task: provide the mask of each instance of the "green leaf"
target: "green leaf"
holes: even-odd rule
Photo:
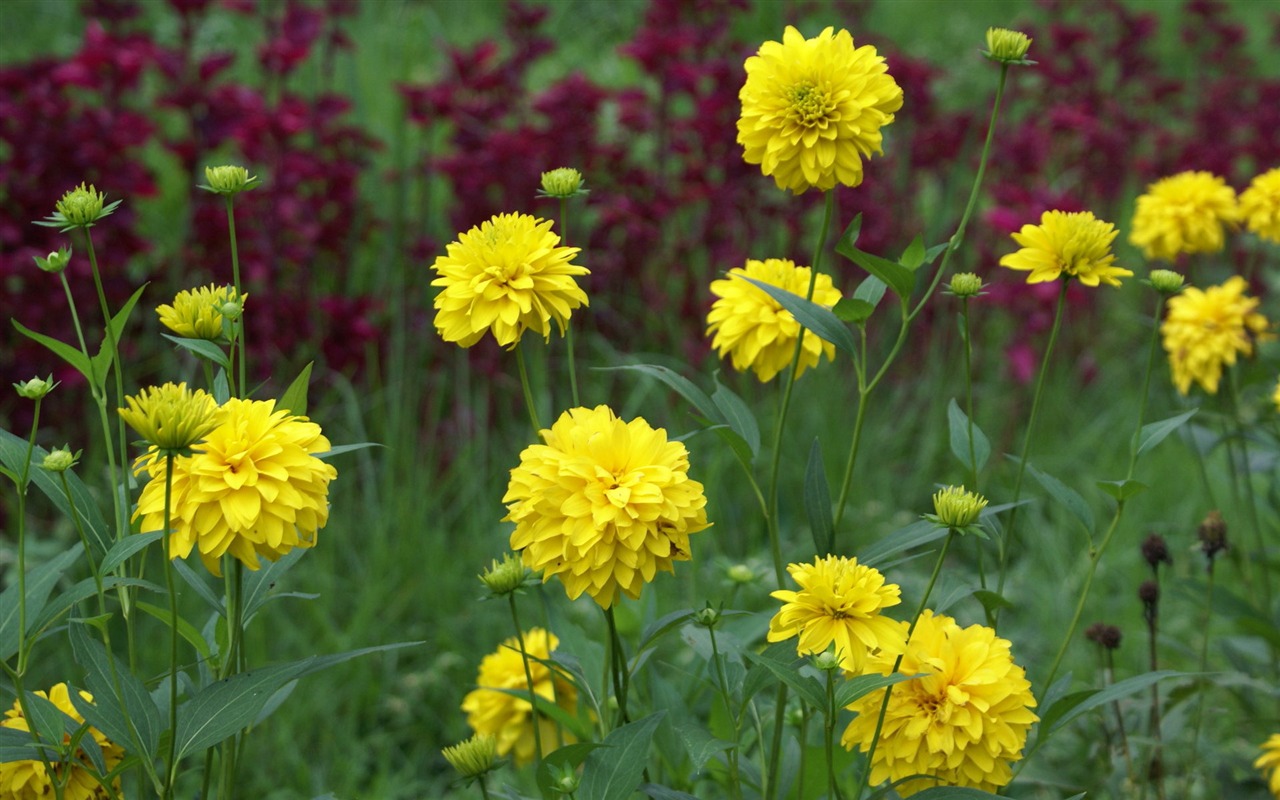
[[[926,255],[926,249],[923,244],[922,236],[917,235],[912,241],[899,260],[900,264],[913,272],[925,263]]]
[[[212,390],[212,394],[216,402],[220,405],[225,404],[230,398],[230,391],[229,380],[227,374],[227,368],[220,368],[215,375]]]
[[[859,562],[871,566],[885,561],[891,557],[912,548],[939,540],[947,535],[948,530],[925,520],[918,520],[891,533],[863,550],[859,555]]]
[[[1035,746],[1037,747],[1065,725],[1096,708],[1142,691],[1162,680],[1173,677],[1196,677],[1200,674],[1166,670],[1142,674],[1119,681],[1102,690],[1087,690],[1066,695],[1057,701],[1044,712],[1040,724]]]
[[[862,214],[858,213],[845,229],[840,238],[838,244],[842,244],[850,247],[855,246],[860,235],[860,231],[862,219]]]
[[[96,595],[97,588],[93,578],[85,578],[67,590],[53,597],[29,625],[29,635],[39,636],[63,615],[67,613],[80,602]],[[120,586],[135,586],[153,591],[160,590],[160,587],[147,581],[136,579],[124,579],[113,576],[103,578],[103,587],[104,591]],[[111,617],[109,612],[106,617]]]
[[[220,615],[225,616],[225,609],[222,600],[205,579],[193,570],[183,559],[173,559],[171,563],[175,571],[200,597],[204,599],[211,609]]]
[[[180,616],[177,620],[178,633],[185,640],[198,652],[203,659],[209,659],[211,655],[209,645],[193,625]],[[172,622],[169,610],[143,601],[135,601],[137,607],[161,622],[167,626]]]
[[[886,284],[881,280],[874,276],[867,276],[859,285],[853,295],[853,299],[862,300],[869,303],[873,306],[878,306],[887,289]]]
[[[998,609],[1013,608],[1014,604],[1003,596],[991,590],[974,590],[973,597],[979,601],[987,613],[991,613]]]
[[[89,361],[81,351],[54,338],[28,329],[15,319],[11,323],[22,334],[43,345],[78,371],[88,380],[91,386],[95,384],[92,368]]]
[[[76,730],[80,723],[68,716],[62,711],[49,699],[39,696],[30,691],[25,691],[27,709],[30,713],[30,722],[34,724],[33,728],[43,739],[54,742],[61,741],[66,733]]]
[[[608,734],[603,742],[604,747],[591,753],[585,761],[581,783],[576,796],[582,800],[626,800],[631,797],[642,780],[648,761],[648,750],[653,735],[665,712],[661,711],[615,729]]]
[[[638,653],[653,645],[666,634],[683,626],[695,614],[695,609],[685,608],[668,613],[648,624],[642,632],[640,643],[636,651]]]
[[[94,697],[94,703],[86,702],[75,692],[71,692],[71,700],[82,716],[114,742],[129,749],[149,761],[154,758],[163,725],[158,708],[143,684],[117,657],[108,654],[101,642],[93,639],[84,624],[72,624],[68,626],[75,662],[86,669],[86,687]],[[114,678],[108,658],[116,661]],[[120,695],[116,691],[117,681],[120,688]]]
[[[109,573],[133,555],[164,536],[164,531],[151,531],[153,532],[134,534],[126,537],[112,546],[99,566],[100,572],[104,574]]]
[[[548,800],[558,800],[565,796],[556,790],[554,783],[555,779],[552,773],[552,768],[561,769],[568,767],[577,768],[593,750],[603,746],[600,742],[579,742],[561,747],[543,757],[536,774],[536,782],[544,798]]]
[[[64,572],[72,566],[82,552],[81,544],[76,544],[48,561],[28,571],[25,583],[28,630],[31,630],[31,622],[39,617],[50,594]],[[19,584],[14,580],[0,595],[0,658],[7,660],[17,652],[19,647]]]
[[[0,726],[0,763],[38,759],[41,749],[51,759],[57,759],[57,751],[52,745],[37,743],[29,731],[22,730]]]
[[[1000,796],[980,790],[966,787],[942,786],[936,786],[915,794],[913,797],[922,800],[982,800],[986,798],[996,798]]]
[[[286,390],[279,400],[276,405],[277,409],[286,410],[295,415],[306,416],[308,405],[308,391],[313,362],[309,362]]]
[[[872,275],[881,280],[901,298],[908,298],[914,289],[915,275],[911,270],[893,261],[862,251],[842,239],[835,248],[838,253],[853,261]]]
[[[735,277],[749,282],[766,293],[792,314],[801,325],[837,348],[851,354],[856,351],[856,344],[850,329],[828,308],[780,287],[739,274]]]
[[[990,455],[990,444],[987,437],[975,422],[972,427],[973,439],[973,454],[977,464],[971,463],[969,444],[969,419],[953,397],[948,404],[948,415],[951,450],[962,466],[979,473],[986,464]]]
[[[940,255],[950,247],[950,242],[944,242],[929,248],[927,250],[924,257],[924,263],[931,263]]]
[[[246,624],[254,615],[272,596],[270,592],[280,578],[294,566],[307,552],[306,548],[296,547],[275,561],[269,561],[258,570],[249,572],[245,575],[242,593]]]
[[[875,305],[865,300],[845,297],[840,299],[831,310],[843,322],[861,325],[871,316],[875,309]]]
[[[290,681],[364,655],[412,646],[420,643],[413,642],[378,646],[331,655],[312,657],[293,662],[265,667],[238,674],[212,684],[198,692],[180,708],[176,745],[176,758],[205,749],[221,742],[253,723],[274,694]]]
[[[825,471],[819,439],[815,437],[810,449],[804,480],[804,503],[813,540],[817,553],[831,553],[834,545],[834,525],[829,488]]]
[[[1066,485],[1056,478],[1028,463],[1026,469],[1054,499],[1063,505],[1083,526],[1088,534],[1092,534],[1094,527],[1094,520],[1092,510],[1080,494]]]
[[[717,436],[727,444],[733,452],[735,456],[749,473],[754,459],[754,454],[750,446],[745,440],[726,425],[721,424],[712,426],[706,429],[715,432]]]
[[[835,698],[835,704],[837,708],[843,708],[866,695],[883,688],[914,678],[919,676],[894,673],[888,676],[878,675],[862,675],[843,682],[836,687]]]
[[[207,340],[181,337],[169,334],[162,334],[163,337],[174,343],[179,347],[188,351],[226,370],[230,368],[229,356],[217,345]]]
[[[113,539],[96,499],[72,469],[64,473],[70,494],[95,554],[99,556],[107,551]],[[70,519],[71,509],[59,476],[34,466],[30,472],[30,479],[64,516]],[[29,442],[4,430],[0,430],[0,459],[10,470],[20,474]],[[32,465],[40,465],[48,451],[37,445],[32,452]]]
[[[770,684],[773,672],[762,664],[756,664],[749,669],[743,684],[741,701],[744,706],[760,691]],[[783,641],[768,645],[760,654],[771,661],[779,661],[794,655],[796,646],[790,641]]]
[[[620,366],[595,368],[601,371],[632,371],[658,379],[674,390],[688,402],[704,417],[716,423],[727,424],[718,407],[697,385],[672,370],[658,365],[646,364],[630,364]]]
[[[115,338],[118,346],[127,322],[136,304],[149,284],[144,282],[133,294],[120,310],[113,316],[110,326],[111,333]],[[113,363],[114,353],[110,345],[110,341],[104,333],[104,338],[92,360],[96,374],[102,376],[104,381]]]
[[[375,447],[384,447],[384,444],[373,442],[362,442],[332,447],[330,450],[312,454],[317,458],[323,460],[327,460],[333,456],[349,452]]]
[[[760,654],[744,651],[744,657],[754,663],[764,666],[814,708],[821,709],[826,707],[825,689],[814,677],[802,675],[797,668],[806,661],[801,659],[780,660]]]
[[[758,423],[747,404],[737,395],[720,382],[717,375],[714,380],[716,388],[711,398],[713,402],[720,411],[733,432],[739,435],[748,446],[753,456],[758,452],[761,441]]]
[[[1149,488],[1146,484],[1131,479],[1122,481],[1097,481],[1096,485],[1103,491],[1118,501],[1125,500]]]
[[[1136,454],[1140,455],[1158,444],[1197,413],[1199,409],[1192,410],[1167,419],[1147,424],[1142,427],[1139,432]]]

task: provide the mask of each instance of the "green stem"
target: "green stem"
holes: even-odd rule
[[[828,800],[836,800],[839,796],[837,789],[834,756],[834,733],[837,710],[835,704],[835,683],[834,670],[826,670],[826,707],[824,717],[824,749],[826,761]],[[803,750],[803,741],[801,745]]]
[[[30,466],[33,458],[42,399],[35,399],[31,429],[17,485],[18,494],[17,525],[17,571],[19,607],[18,626],[18,650],[17,671],[19,675],[25,674],[27,655],[26,638],[27,622],[26,563],[25,558],[26,500],[30,477]]]
[[[996,593],[1002,596],[1008,573],[1010,555],[1016,540],[1016,523],[1024,478],[1036,421],[1051,357],[1061,326],[1069,281],[1064,277],[1061,284],[1050,334],[1040,366],[1016,477],[1009,520],[1004,537],[1000,538],[999,557],[999,569]],[[998,623],[1000,610],[996,608],[993,622]]]
[[[613,686],[619,707],[621,721],[624,725],[630,722],[627,706],[627,697],[629,685],[629,678],[625,656],[623,652],[621,640],[617,630],[613,607],[611,606],[603,610],[607,621],[610,644],[610,666]]]
[[[1235,427],[1235,437],[1240,441],[1240,460],[1243,470],[1243,484],[1245,488],[1245,504],[1248,510],[1250,525],[1254,538],[1256,557],[1263,566],[1258,571],[1261,576],[1262,599],[1265,619],[1272,619],[1272,589],[1270,575],[1270,569],[1266,568],[1266,546],[1259,517],[1248,445],[1247,433],[1240,416],[1240,407],[1236,382],[1236,373],[1233,369],[1227,384],[1229,402]],[[1234,468],[1235,459],[1231,457],[1230,462]],[[1275,661],[1275,649],[1273,645],[1273,664]],[[1246,559],[1246,563],[1253,563],[1254,559]],[[1237,473],[1233,470],[1233,478],[1237,477]]]
[[[1212,554],[1209,558],[1203,627],[1203,635],[1199,657],[1199,671],[1202,676],[1207,673],[1207,667],[1214,588],[1214,559]],[[1200,688],[1193,728],[1191,757],[1188,763],[1193,764],[1199,764],[1197,756],[1199,738],[1202,722],[1206,696],[1210,683],[1199,678]]]
[[[967,430],[967,438],[970,472],[969,490],[979,492],[978,475],[979,469],[977,464],[974,434],[973,410],[972,351],[969,298],[964,296],[961,300],[962,332],[963,340],[966,406]]]
[[[523,630],[520,624],[514,592],[508,594],[510,611],[520,648],[520,652],[526,680],[526,687],[530,696],[530,719],[534,734],[535,750],[535,761],[540,767],[543,756],[543,748],[541,736],[539,714],[535,700],[536,696],[533,678]]]
[[[716,674],[718,689],[726,711],[729,715],[733,725],[734,738],[731,746],[727,752],[731,797],[741,800],[742,796],[739,763],[739,754],[741,721],[739,715],[734,709],[729,685],[719,653],[715,633],[715,625],[710,625],[708,631],[712,653],[712,659]]]
[[[117,408],[124,407],[123,374],[123,366],[121,362],[117,338],[111,324],[112,319],[102,282],[90,228],[84,228],[92,274],[104,321],[105,338],[112,352],[112,367],[110,371],[114,377]],[[121,541],[130,531],[126,512],[119,500],[121,485],[115,462],[114,452],[120,453],[122,461],[127,450],[126,428],[123,419],[117,416],[117,436],[118,448],[112,451],[112,440],[108,437],[108,452],[113,510],[115,514],[116,534],[117,541]],[[105,384],[105,376],[95,376],[101,378]]]
[[[171,508],[174,454],[165,452],[166,466],[164,508],[164,532],[163,536],[166,588],[169,601],[170,626],[169,671],[169,729],[170,733],[166,763],[168,767],[163,796],[165,800],[173,797],[178,768],[176,753],[177,725],[177,680],[179,621],[174,573],[172,562]]]
[[[542,429],[539,420],[528,374],[525,361],[524,350],[521,344],[517,343],[514,349],[516,354],[519,375],[525,402],[535,437],[539,435]]]
[[[570,318],[566,323],[565,331],[568,367],[569,377],[573,407],[581,406],[576,371],[576,363],[572,320]],[[562,245],[569,246],[567,228],[567,198],[561,197],[559,201],[561,240]]]
[[[238,255],[238,247],[235,223],[233,194],[224,195],[228,223],[233,272],[233,282],[238,302],[243,302],[243,296]],[[247,396],[248,390],[246,379],[246,340],[244,320],[245,316],[243,312],[237,318],[235,323],[236,331],[237,364],[238,374],[238,393],[233,391],[233,395],[242,397]]]

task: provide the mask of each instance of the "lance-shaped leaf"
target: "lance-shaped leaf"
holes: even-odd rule
[[[802,326],[843,351],[851,354],[855,352],[856,344],[851,331],[830,309],[780,287],[739,274],[735,278],[748,281],[765,292],[792,314]]]

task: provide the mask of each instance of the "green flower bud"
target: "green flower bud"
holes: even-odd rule
[[[458,744],[443,749],[442,754],[446,760],[463,778],[472,779],[477,778],[494,769],[496,765],[496,737],[488,734],[478,734]]]
[[[974,273],[956,273],[952,278],[948,288],[949,292],[956,297],[965,298],[978,296],[984,287],[983,281]]]
[[[46,454],[41,466],[47,471],[61,473],[69,469],[77,463],[81,452],[72,453],[67,446],[52,450]]]
[[[185,383],[167,383],[162,386],[145,388],[136,395],[125,397],[127,408],[118,409],[122,419],[149,443],[163,451],[178,453],[203,440],[217,425],[217,404],[213,397],[202,390],[190,391]]]
[[[719,623],[721,619],[721,614],[719,610],[708,606],[703,609],[694,613],[693,618],[694,623],[700,626],[710,629],[714,629]]]
[[[501,562],[493,560],[490,567],[478,577],[495,597],[503,597],[520,590],[533,574],[522,562],[520,557],[511,553],[507,553]]]
[[[583,187],[583,176],[577,169],[562,167],[541,174],[541,183],[540,196],[558,198],[567,198],[587,193]]]
[[[580,779],[575,767],[570,764],[551,766],[552,778],[552,787],[555,792],[564,795],[571,795],[579,789]]]
[[[52,374],[46,379],[41,379],[36,377],[26,381],[13,384],[19,395],[24,398],[34,400],[40,400],[50,392],[58,384],[52,380]]]
[[[1035,63],[1025,59],[1032,41],[1027,35],[1021,32],[1002,28],[992,27],[987,30],[986,35],[987,50],[982,52],[988,59],[1005,64],[1028,65]]]
[[[41,270],[55,274],[61,273],[68,265],[72,252],[71,248],[64,247],[54,252],[49,253],[46,258],[34,257],[35,262]]]
[[[63,232],[78,228],[92,227],[97,221],[113,213],[120,201],[105,205],[105,196],[92,185],[81,184],[65,193],[57,203],[53,214],[35,223],[39,225],[58,228]]]
[[[978,494],[966,491],[963,486],[947,486],[933,496],[935,515],[925,515],[931,521],[940,526],[963,532],[978,521],[981,513],[988,503],[987,499]]]
[[[1159,269],[1152,271],[1149,275],[1149,281],[1152,287],[1162,294],[1171,295],[1180,292],[1184,284],[1183,276],[1171,270]]]
[[[226,196],[231,196],[251,189],[258,185],[259,181],[255,176],[250,176],[245,167],[232,165],[206,167],[205,173],[208,183],[198,187],[208,191]]]

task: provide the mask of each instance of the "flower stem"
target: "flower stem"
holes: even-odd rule
[[[1203,675],[1207,672],[1208,652],[1210,637],[1210,624],[1212,620],[1212,612],[1214,589],[1214,559],[1211,555],[1208,561],[1203,630],[1203,635],[1199,657],[1199,672]],[[1192,727],[1191,757],[1188,763],[1199,764],[1197,756],[1199,738],[1203,717],[1206,696],[1210,683],[1200,680],[1200,687],[1194,723]]]
[[[104,321],[105,339],[111,349],[112,357],[111,371],[114,377],[117,407],[124,407],[123,376],[123,366],[121,362],[117,338],[111,324],[112,320],[101,278],[90,228],[84,228],[92,274]],[[127,450],[125,421],[117,416],[117,435],[114,441],[118,442],[118,449],[113,450],[112,439],[108,436],[108,461],[116,529],[116,539],[120,542],[129,532],[129,524],[119,499],[121,483],[114,456],[115,452],[121,453],[122,460]],[[101,379],[104,392],[106,376],[93,376]],[[91,370],[93,362],[90,357]]]
[[[164,532],[163,536],[166,589],[168,595],[170,620],[169,681],[169,728],[170,732],[166,762],[168,767],[163,796],[165,800],[173,797],[178,768],[176,753],[177,725],[177,678],[179,623],[176,588],[174,581],[173,555],[172,548],[171,510],[174,455],[170,452],[165,452]]]
[[[18,676],[25,674],[27,657],[26,637],[27,621],[25,541],[26,501],[30,477],[30,466],[33,458],[42,398],[35,399],[32,424],[21,471],[17,481],[18,504],[17,513],[17,566],[18,598],[18,636],[17,669]]]
[[[996,593],[1002,596],[1007,577],[1011,552],[1016,541],[1016,523],[1023,484],[1038,412],[1051,356],[1061,327],[1068,285],[1065,277],[1061,284],[1050,334],[1040,366],[1020,458],[1014,489],[1009,521],[999,547],[999,569]],[[998,624],[1000,610],[998,607],[993,614],[993,627]]]
[[[536,764],[540,766],[543,756],[543,747],[541,737],[541,727],[539,719],[539,712],[536,706],[536,693],[523,630],[520,624],[514,591],[508,594],[510,610],[520,648],[520,652],[526,680],[526,686],[529,693],[530,717],[534,735]]]
[[[574,341],[572,319],[567,319],[565,329],[568,369],[573,407],[581,406],[576,371]],[[561,197],[559,201],[561,242],[564,246],[568,246],[567,220],[567,198]]]
[[[515,349],[519,375],[525,402],[536,439],[542,429],[540,424],[525,361],[524,350],[521,344],[517,342]]]
[[[739,716],[734,709],[729,685],[719,653],[715,633],[715,625],[708,627],[714,669],[716,674],[717,684],[721,699],[733,725],[734,738],[731,746],[727,752],[731,798],[741,800],[742,796],[739,764],[740,730],[741,726]]]
[[[836,781],[834,757],[834,730],[837,710],[835,704],[835,685],[834,670],[826,670],[826,705],[824,717],[824,749],[826,762],[827,782],[827,796],[829,800],[836,800],[839,796],[836,785]]]
[[[224,195],[228,224],[233,274],[233,282],[238,302],[243,302],[243,295],[238,254],[238,248],[234,212],[234,202],[232,193]],[[238,392],[233,392],[234,396],[243,397],[247,396],[246,369],[245,316],[243,312],[236,319],[236,355],[238,374]]]
[[[627,707],[627,697],[629,685],[629,676],[627,672],[626,659],[622,649],[622,644],[617,630],[613,607],[609,606],[604,612],[607,621],[610,643],[610,668],[615,695],[618,702],[621,721],[624,725],[630,722]]]

